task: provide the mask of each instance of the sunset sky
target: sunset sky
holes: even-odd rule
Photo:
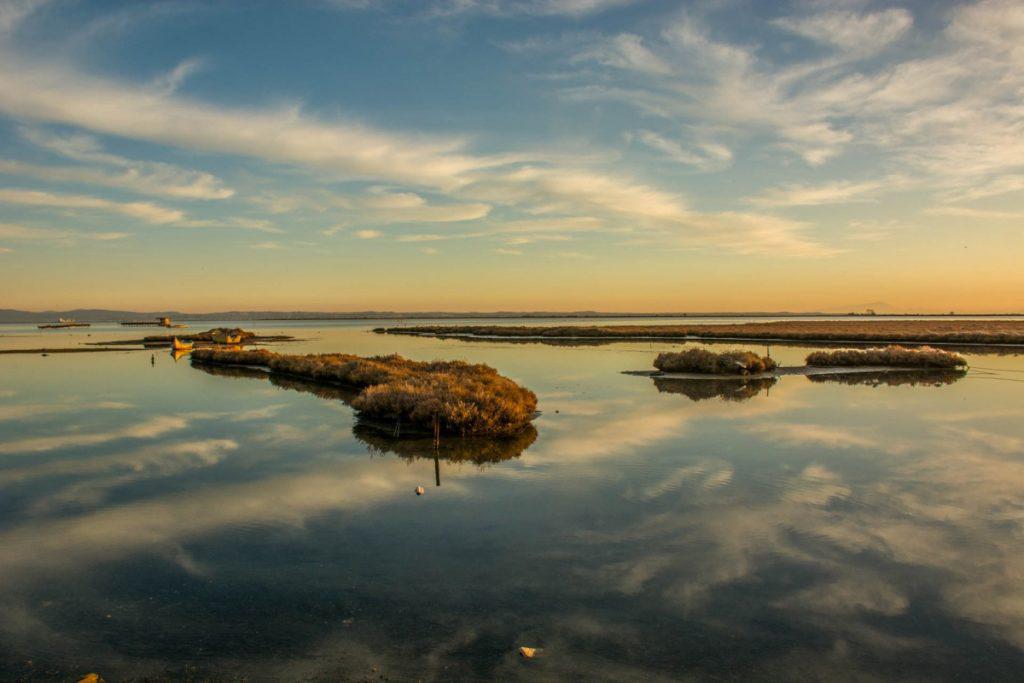
[[[1023,311],[1024,301],[1024,5],[1020,0],[885,2],[841,0],[667,2],[662,0],[318,0],[287,2],[128,2],[0,0],[0,308],[248,309],[361,310],[550,310],[657,311],[768,310]]]

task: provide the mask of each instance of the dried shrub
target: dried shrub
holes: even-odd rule
[[[326,383],[361,389],[351,405],[364,416],[397,423],[401,428],[437,433],[468,435],[512,435],[526,427],[536,413],[536,395],[486,365],[452,361],[418,362],[395,355],[365,358],[346,354],[289,355],[264,351],[235,351],[200,349],[192,353],[193,362],[267,367],[271,372]]]
[[[773,359],[742,350],[730,350],[718,353],[700,348],[691,348],[681,352],[665,352],[658,355],[654,362],[656,368],[664,372],[686,372],[706,374],[732,374],[743,375],[764,373],[774,370],[777,366]]]
[[[843,349],[831,351],[816,351],[807,356],[806,361],[808,365],[818,367],[833,367],[874,366],[917,368],[954,368],[967,365],[965,359],[957,354],[929,347],[909,348],[894,345],[881,348],[857,349]]]

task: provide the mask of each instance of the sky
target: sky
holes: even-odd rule
[[[0,0],[0,307],[37,310],[93,307],[140,310],[753,311],[1011,312],[1024,310],[1024,4],[1019,0],[873,2],[869,0],[352,0],[125,2],[70,0]]]

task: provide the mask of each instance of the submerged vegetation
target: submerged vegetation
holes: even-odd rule
[[[866,367],[877,366],[911,368],[954,368],[966,366],[966,360],[960,355],[946,351],[928,347],[916,348],[907,348],[899,346],[888,346],[883,348],[855,349],[843,349],[832,351],[816,351],[807,356],[806,361],[809,366],[820,367],[850,367],[859,366]]]
[[[577,326],[423,325],[375,329],[379,333],[436,336],[556,339],[680,339],[791,340],[814,342],[912,343],[983,344],[993,345],[1024,344],[1024,320],[877,320],[859,319],[855,320],[798,320],[729,324],[696,324]]]
[[[361,390],[350,404],[365,418],[385,421],[396,429],[470,436],[512,436],[525,429],[536,414],[536,395],[486,365],[454,361],[412,361],[396,355],[365,358],[346,354],[296,355],[279,354],[268,351],[234,351],[214,349],[198,349],[191,354],[195,363],[265,367],[271,372]]]
[[[777,366],[773,359],[742,350],[730,350],[718,353],[699,348],[692,348],[681,352],[665,352],[658,355],[654,362],[654,367],[663,372],[681,373],[685,372],[707,374],[732,374],[741,375],[758,374],[774,370]]]

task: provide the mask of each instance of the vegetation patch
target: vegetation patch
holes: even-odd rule
[[[958,354],[928,347],[914,348],[907,348],[899,346],[888,346],[883,348],[855,349],[843,349],[831,351],[817,351],[807,355],[806,362],[809,366],[820,367],[871,367],[876,366],[910,368],[942,368],[947,369],[966,366],[966,360]]]
[[[657,339],[792,340],[812,342],[915,343],[1006,345],[1024,344],[1024,321],[1008,319],[971,320],[955,319],[882,320],[861,318],[854,320],[790,320],[726,324],[692,324],[580,326],[424,325],[375,329],[380,333],[476,338],[589,339],[638,340]]]
[[[667,352],[659,354],[654,362],[654,367],[663,372],[676,373],[684,372],[717,375],[744,375],[765,373],[774,370],[777,366],[773,359],[742,350],[730,350],[718,353],[700,348],[693,348],[680,352]]]
[[[473,436],[511,436],[525,429],[536,414],[536,395],[486,365],[454,361],[421,362],[409,360],[397,355],[364,358],[345,354],[292,355],[274,353],[269,351],[235,351],[212,349],[196,349],[190,358],[197,363],[264,367],[272,372],[361,390],[351,404],[364,417],[394,425],[396,429]]]
[[[226,338],[238,338],[237,345],[250,345],[262,342],[278,342],[291,341],[295,338],[287,335],[262,335],[239,328],[214,328],[209,330],[192,334],[173,334],[151,335],[136,339],[124,339],[101,342],[88,342],[89,345],[116,346],[132,346],[141,345],[147,348],[169,347],[175,338],[181,341],[190,342],[201,345],[209,345],[217,343]]]
[[[208,331],[191,334],[161,335],[150,335],[143,338],[144,342],[149,343],[155,342],[170,341],[175,337],[181,340],[197,342],[214,342],[217,335],[229,335],[233,337],[239,337],[243,343],[248,343],[258,338],[256,333],[239,328],[213,328]]]

